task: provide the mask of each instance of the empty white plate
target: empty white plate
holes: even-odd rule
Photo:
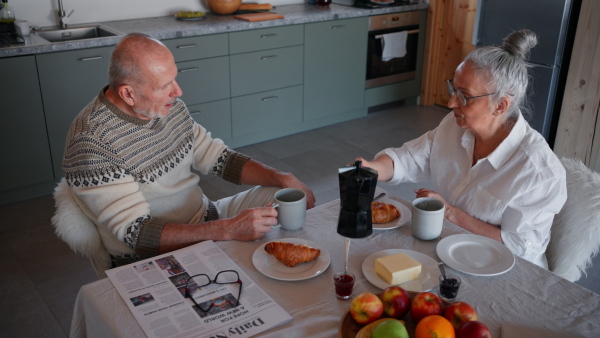
[[[503,244],[489,238],[472,234],[458,234],[444,238],[437,244],[436,253],[443,263],[458,271],[469,274],[479,276],[493,276],[502,274],[510,270],[515,265],[515,258],[512,252]]]

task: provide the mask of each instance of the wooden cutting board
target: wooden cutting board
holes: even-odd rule
[[[235,15],[234,18],[238,19],[252,22],[270,20],[279,19],[283,19],[284,17],[285,16],[275,13],[266,12],[264,13],[254,13]]]

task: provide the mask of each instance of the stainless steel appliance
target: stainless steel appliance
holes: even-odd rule
[[[561,106],[567,71],[581,0],[504,0],[500,1],[492,0],[479,0],[477,8],[477,19],[474,44],[478,46],[487,45],[501,45],[504,37],[514,31],[527,28],[535,32],[538,36],[538,45],[531,50],[530,61],[532,65],[531,74],[534,78],[531,82],[532,92],[528,97],[533,106],[533,120],[529,122],[531,126],[543,135],[551,146],[553,145]]]
[[[421,13],[418,11],[407,12],[370,16],[369,21],[368,46],[366,84],[366,88],[371,88],[404,81],[415,79],[417,75],[418,56],[419,46],[419,35],[422,34],[420,25],[421,19]],[[393,33],[407,31],[406,40],[406,54],[402,57],[397,57],[386,61],[383,57],[385,45],[386,34]]]

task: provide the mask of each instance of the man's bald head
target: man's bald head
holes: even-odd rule
[[[172,54],[164,44],[148,35],[141,33],[131,33],[124,37],[115,48],[112,54],[109,67],[109,84],[111,89],[115,90],[124,84],[134,85],[145,81],[144,77],[145,71],[153,67],[160,60],[166,60],[163,58],[173,58]]]

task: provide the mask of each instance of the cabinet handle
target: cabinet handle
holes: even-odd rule
[[[201,111],[193,111],[195,112],[190,112],[190,115],[197,115],[201,114]]]
[[[194,48],[197,47],[197,44],[187,44],[189,45],[184,45],[176,46],[177,49]]]
[[[261,39],[266,38],[270,38],[278,36],[278,34],[276,33],[272,33],[274,34],[268,34],[260,35],[260,37]]]
[[[89,61],[101,59],[104,57],[100,56],[95,56],[93,57],[87,57],[77,59],[80,61]]]
[[[264,56],[259,59],[263,60],[266,60],[276,58],[279,56],[277,55],[271,55],[267,56]]]
[[[264,102],[278,99],[278,96],[271,96],[267,97],[261,98],[261,102],[262,101]]]
[[[332,30],[345,28],[347,26],[345,25],[335,25],[337,26],[332,26],[330,27]]]
[[[420,32],[418,29],[414,29],[416,30],[411,30],[407,31],[407,34],[416,34]],[[374,38],[376,39],[380,39],[384,36],[382,35],[375,35]]]
[[[189,72],[193,71],[197,71],[198,69],[198,67],[192,67],[190,68],[186,68],[178,70],[179,73]]]

